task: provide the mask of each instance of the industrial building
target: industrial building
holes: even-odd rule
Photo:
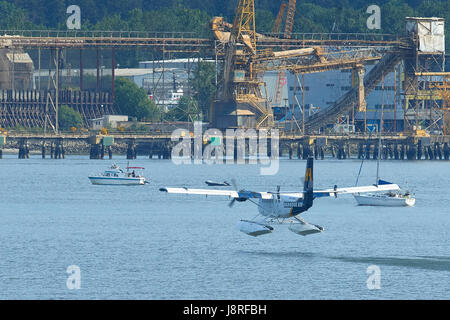
[[[0,45],[5,52],[6,70],[0,104],[1,126],[50,127],[57,133],[57,112],[59,104],[65,104],[82,113],[85,119],[96,119],[108,114],[114,114],[115,77],[127,77],[146,90],[150,98],[166,110],[175,105],[184,94],[193,95],[190,83],[197,61],[215,62],[217,70],[217,95],[211,104],[209,126],[217,128],[285,128],[301,135],[323,133],[341,125],[352,131],[365,131],[378,128],[382,108],[384,128],[391,132],[406,131],[410,133],[420,128],[448,133],[448,97],[450,74],[445,73],[445,49],[444,18],[405,18],[405,33],[394,35],[373,33],[361,34],[292,34],[292,25],[295,12],[295,0],[281,6],[274,28],[276,36],[257,33],[255,29],[254,0],[240,0],[233,23],[228,23],[221,17],[214,17],[211,22],[211,30],[214,38],[198,38],[181,34],[175,37],[153,35],[130,37],[118,32],[95,32],[86,37],[68,32],[64,37],[59,33],[18,31],[10,35],[1,36]],[[115,62],[115,49],[143,48],[158,51],[163,60],[142,61],[137,69],[120,69]],[[29,88],[25,81],[20,84],[21,74],[34,69],[21,50],[38,50],[34,65],[37,70]],[[65,53],[68,49],[79,52],[77,68],[71,70]],[[83,56],[96,54],[94,69],[84,69]],[[103,66],[102,53],[111,49],[110,66]],[[49,57],[43,65],[41,55],[45,53]],[[283,19],[285,26],[284,34],[280,33]],[[172,60],[173,56],[186,58]],[[202,61],[201,56],[210,58]]]
[[[33,62],[29,55],[21,50],[0,49],[0,89],[7,90],[23,90],[32,89],[32,76],[34,68]]]
[[[353,105],[347,106],[348,112],[336,118],[336,122],[351,124],[357,132],[373,128],[379,128],[382,117],[383,123],[383,130],[390,132],[401,132],[407,129],[425,129],[433,133],[445,131],[447,114],[445,93],[441,92],[448,84],[449,74],[445,72],[445,47],[444,18],[425,18],[407,17],[406,22],[406,32],[416,46],[414,55],[405,55],[399,63],[391,68],[390,72],[383,75],[380,82],[373,87],[369,92],[365,92],[364,100],[360,106],[354,100]],[[289,104],[282,121],[308,122],[312,118],[318,118],[322,114],[326,114],[328,109],[338,104],[340,99],[355,88],[360,91],[366,88],[358,86],[358,69],[344,68],[340,70],[331,70],[320,73],[300,74],[288,74]],[[377,73],[374,62],[369,62],[364,65],[364,74]]]
[[[353,87],[354,83],[354,75],[352,70],[344,69],[304,75],[304,92],[297,81],[297,78],[292,74],[288,73],[288,85],[289,103],[288,107],[284,110],[285,114],[281,119],[283,121],[289,121],[293,118],[289,115],[293,112],[293,116],[299,122],[303,121],[302,110],[302,105],[304,102],[305,118],[306,122],[309,116],[321,110],[326,109],[335,103],[341,97]],[[401,98],[401,73],[397,70],[388,74],[384,79],[383,83],[378,85],[366,98],[366,112],[358,112],[356,104],[354,110],[340,121],[354,126],[354,131],[363,131],[365,120],[370,128],[377,130],[380,122],[382,107],[383,109],[384,131],[398,132],[403,131],[404,115]],[[368,73],[373,67],[373,65],[365,65],[365,72]]]

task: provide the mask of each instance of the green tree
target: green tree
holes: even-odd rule
[[[63,105],[59,107],[58,112],[58,120],[59,128],[63,130],[68,130],[73,127],[77,128],[81,128],[82,127],[84,123],[82,115],[78,112],[66,105]]]
[[[193,97],[183,96],[180,100],[177,107],[173,108],[167,112],[165,118],[169,121],[187,121],[191,122],[194,121],[201,120],[200,110],[197,101]]]
[[[404,33],[405,29],[405,17],[411,17],[416,16],[416,12],[414,10],[401,0],[391,0],[381,7],[382,13],[381,20],[382,18],[381,26],[381,30],[387,33],[400,34]]]
[[[0,1],[0,28],[5,29],[26,29],[31,27],[31,24],[28,22],[27,17],[28,11],[18,8],[14,4],[4,1]]]
[[[137,86],[132,80],[125,78],[117,78],[115,81],[115,91],[114,104],[117,111],[122,114],[134,117],[141,121],[146,120],[160,120],[161,113],[159,109],[153,101],[148,96],[145,90]]]
[[[212,38],[209,22],[213,16],[223,16],[227,22],[233,23],[238,0],[220,0],[210,1],[200,0],[133,0],[123,1],[101,0],[77,0],[72,4],[78,4],[82,12],[82,30],[102,30],[160,32],[193,32],[196,38]],[[294,24],[294,32],[366,32],[399,34],[405,32],[404,16],[421,16],[425,17],[436,16],[450,19],[450,0],[382,0],[377,3],[372,0],[297,0]],[[68,16],[65,11],[69,2],[61,0],[0,0],[0,29],[55,29],[66,30],[66,20]],[[282,1],[258,0],[256,4],[256,27],[258,32],[270,32]],[[367,6],[377,4],[382,8],[382,29],[369,31],[366,26],[366,21],[369,16],[366,12]],[[133,52],[117,52],[117,61],[123,66],[133,66],[146,55],[146,49]],[[447,47],[450,47],[450,23],[446,23]]]
[[[216,81],[216,67],[214,63],[200,61],[197,65],[193,72],[193,76],[192,85],[194,92],[194,97],[197,102],[202,113],[204,119],[208,119],[209,114],[209,110],[211,102],[215,95],[217,88],[215,83]]]
[[[255,27],[257,32],[262,33],[270,33],[273,31],[273,27],[275,20],[274,16],[273,15],[270,11],[266,10],[256,10],[255,15],[255,22],[256,26]],[[282,30],[279,31],[282,32]]]
[[[119,14],[114,14],[116,15],[112,15],[104,17],[101,21],[97,22],[95,26],[93,27],[95,31],[96,30],[104,31],[104,30],[108,31],[112,30],[119,31],[127,31],[128,29],[128,23],[124,20],[123,20]]]

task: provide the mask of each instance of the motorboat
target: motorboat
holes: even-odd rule
[[[137,173],[138,172],[145,169],[142,167],[131,167],[127,166],[125,171],[118,167],[118,166],[114,164],[106,170],[101,174],[88,177],[92,184],[97,185],[143,185],[148,182],[146,180],[142,175]]]
[[[205,181],[205,183],[209,186],[230,186],[230,183],[226,182],[228,181],[220,182],[216,182],[209,180]]]

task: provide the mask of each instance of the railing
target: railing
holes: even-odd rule
[[[97,131],[81,132],[61,131],[57,134],[48,130],[45,136],[42,131],[40,132],[31,132],[23,131],[7,130],[8,133],[0,132],[0,135],[6,135],[7,139],[20,139],[24,138],[29,139],[38,139],[42,138],[49,139],[87,139],[91,136],[101,134]],[[310,134],[304,135],[298,132],[285,132],[281,130],[279,132],[279,139],[284,140],[297,140],[305,138],[314,138],[339,139],[345,139],[343,140],[354,139],[364,141],[370,140],[371,142],[379,139],[377,135],[362,132],[348,133],[337,133],[331,132],[316,134]],[[111,132],[107,134],[117,139],[170,139],[172,133],[168,132],[153,132],[131,131],[126,131],[122,132]],[[381,134],[384,140],[405,140],[415,136],[414,134],[396,133]],[[430,135],[431,138],[450,139],[450,135]]]
[[[369,33],[292,33],[291,38],[283,40],[297,40],[312,41],[319,40],[348,41],[387,41],[392,42],[401,40],[403,36],[395,34]],[[283,39],[284,35],[283,33],[265,33],[266,36],[276,38]]]
[[[68,38],[72,37],[79,38],[143,38],[141,39],[150,38],[157,38],[194,39],[198,38],[198,34],[193,32],[157,32],[135,31],[94,31],[72,30],[14,30],[11,29],[7,30],[0,30],[0,37],[7,36],[14,36],[46,38]],[[209,40],[208,38],[203,40]]]
[[[192,32],[179,32],[175,31],[171,32],[163,31],[134,31],[130,30],[120,31],[96,30],[95,31],[75,30],[28,30],[6,29],[0,31],[0,37],[7,36],[13,36],[45,38],[112,38],[147,39],[151,38],[170,39],[194,39],[208,41],[213,41],[212,37],[200,38],[198,33]],[[267,38],[261,38],[257,40],[263,42],[273,38],[285,41],[358,41],[391,42],[397,42],[405,39],[404,35],[394,34],[370,33],[293,33],[290,39],[284,39],[283,33],[266,33]]]

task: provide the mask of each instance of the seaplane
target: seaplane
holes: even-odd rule
[[[258,209],[258,213],[252,220],[240,220],[238,224],[239,230],[248,235],[256,237],[261,235],[273,233],[275,226],[287,225],[289,230],[299,235],[305,236],[323,232],[324,228],[318,225],[307,222],[299,216],[311,208],[315,199],[325,197],[336,197],[340,194],[350,194],[370,192],[382,192],[400,189],[397,184],[389,183],[376,184],[368,186],[363,186],[343,188],[338,188],[336,184],[332,189],[318,190],[314,190],[313,185],[313,157],[308,157],[307,162],[303,186],[303,191],[297,192],[280,192],[280,186],[278,186],[276,192],[257,192],[244,189],[238,190],[234,179],[231,181],[235,190],[203,189],[197,189],[173,187],[165,187],[158,189],[162,192],[177,194],[199,195],[212,196],[226,196],[232,199],[229,204],[230,208],[237,202],[249,201],[255,204]]]

